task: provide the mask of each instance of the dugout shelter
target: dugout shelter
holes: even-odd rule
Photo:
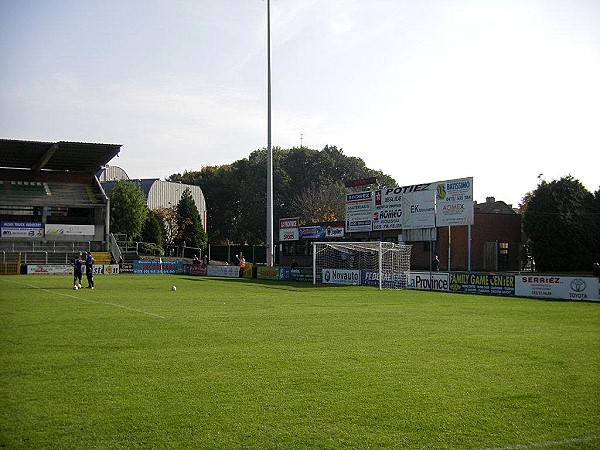
[[[109,201],[96,175],[110,160],[119,154],[122,145],[111,144],[72,142],[47,142],[0,139],[0,257],[4,262],[19,257],[22,262],[65,264],[75,251],[109,252]]]

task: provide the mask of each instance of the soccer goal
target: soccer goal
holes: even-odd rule
[[[380,289],[387,288],[401,289],[406,287],[410,271],[411,245],[397,244],[389,242],[313,242],[313,284],[320,282],[327,284],[366,285],[376,286]]]

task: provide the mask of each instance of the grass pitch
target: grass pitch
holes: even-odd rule
[[[365,287],[315,287],[304,284],[165,275],[151,276],[96,276],[96,289],[72,291],[70,276],[1,276],[0,286],[0,448],[54,448],[339,449],[505,449],[528,448],[579,449],[600,448],[600,304],[494,297],[414,291],[382,291]]]

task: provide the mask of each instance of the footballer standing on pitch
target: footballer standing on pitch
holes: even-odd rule
[[[74,268],[74,280],[73,278],[74,289],[81,288],[82,272],[82,263],[83,265],[82,253],[80,250],[76,255],[74,259],[72,264]]]
[[[90,289],[94,289],[93,269],[94,259],[90,251],[88,251],[86,256],[85,263],[86,271],[86,275],[88,282],[88,286],[86,287]]]

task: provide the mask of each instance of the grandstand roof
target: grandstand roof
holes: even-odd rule
[[[57,142],[46,142],[0,139],[0,168],[27,169],[35,171],[46,170],[80,172],[94,174],[119,153],[121,145],[113,144],[70,142],[61,141]]]

